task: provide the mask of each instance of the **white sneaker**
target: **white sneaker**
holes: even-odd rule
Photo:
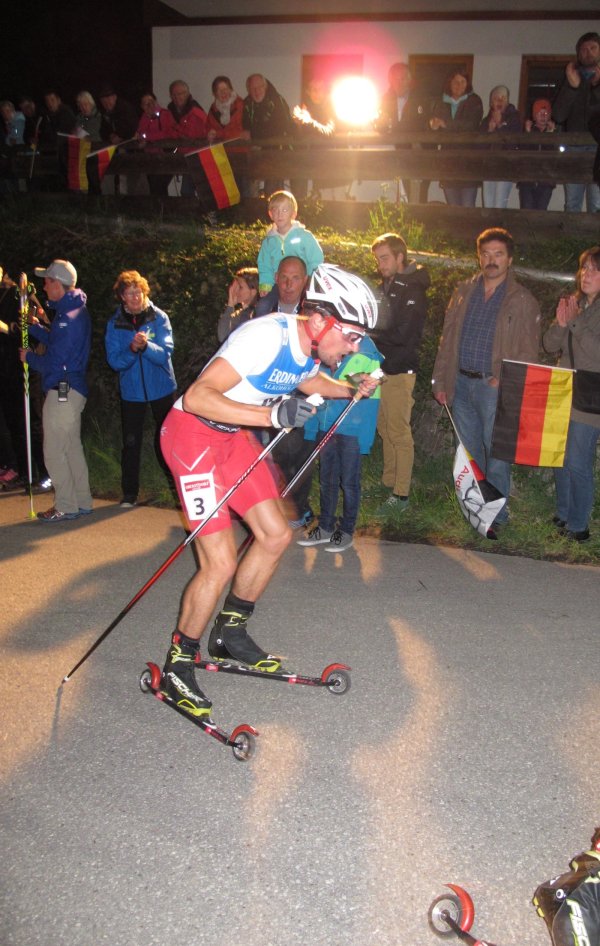
[[[326,551],[331,552],[343,552],[353,545],[353,536],[338,529],[336,529],[331,535],[329,542],[326,548]]]
[[[303,539],[297,540],[297,544],[306,547],[310,547],[330,542],[334,533],[323,529],[318,525],[312,528]]]

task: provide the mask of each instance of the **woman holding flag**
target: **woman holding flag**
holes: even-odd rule
[[[594,500],[594,468],[597,442],[600,436],[600,246],[594,246],[580,254],[575,294],[560,299],[556,311],[556,319],[543,336],[543,346],[548,353],[561,353],[560,365],[575,369],[572,404],[564,466],[555,470],[555,480],[557,503],[553,522],[564,536],[576,542],[584,542],[590,538],[589,522]]]

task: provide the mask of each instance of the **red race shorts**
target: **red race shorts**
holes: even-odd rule
[[[202,522],[227,492],[233,486],[261,452],[261,446],[251,432],[243,428],[233,434],[215,430],[199,420],[195,415],[172,408],[161,427],[161,447],[164,458],[174,477],[183,510],[192,528]],[[271,458],[264,458],[202,529],[203,534],[215,533],[231,526],[230,509],[242,519],[251,507],[265,500],[280,497]]]

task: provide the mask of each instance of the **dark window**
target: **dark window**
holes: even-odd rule
[[[524,55],[522,59],[518,109],[524,119],[531,117],[531,107],[534,100],[541,98],[545,98],[552,102],[559,86],[564,78],[565,68],[568,62],[572,60],[574,56]]]

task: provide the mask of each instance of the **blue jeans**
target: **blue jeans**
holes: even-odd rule
[[[587,184],[581,183],[568,183],[564,185],[565,195],[565,211],[574,212],[581,212],[583,208],[584,196],[586,199],[586,204],[587,212],[600,212],[600,185],[592,183]]]
[[[600,429],[587,424],[571,420],[569,426],[564,466],[556,469],[554,474],[557,500],[556,513],[557,517],[566,522],[568,530],[575,532],[584,531],[588,526],[594,499],[594,470],[597,442],[600,436]]]
[[[456,387],[452,409],[452,415],[460,437],[464,445],[480,468],[486,478],[507,500],[495,521],[502,524],[508,520],[508,498],[510,494],[511,478],[511,466],[508,462],[491,458],[490,453],[499,387],[490,385],[486,379],[472,379],[457,373]]]
[[[582,212],[584,197],[586,198],[586,206],[587,212],[600,212],[600,186],[596,183],[567,183],[564,185],[565,199],[565,211],[574,212]],[[596,146],[574,146],[569,147],[569,151],[596,151]]]
[[[463,187],[456,187],[444,186],[443,189],[447,204],[456,206],[475,207],[478,187],[477,186]]]
[[[319,525],[326,531],[333,531],[336,523],[336,511],[340,486],[343,494],[343,509],[338,528],[349,535],[353,534],[357,519],[361,494],[361,458],[358,437],[334,433],[320,454],[320,504]],[[325,435],[322,431],[319,435],[320,441]]]
[[[484,208],[499,208],[506,209],[509,197],[513,187],[513,182],[497,181],[484,181],[482,187],[482,202]]]

